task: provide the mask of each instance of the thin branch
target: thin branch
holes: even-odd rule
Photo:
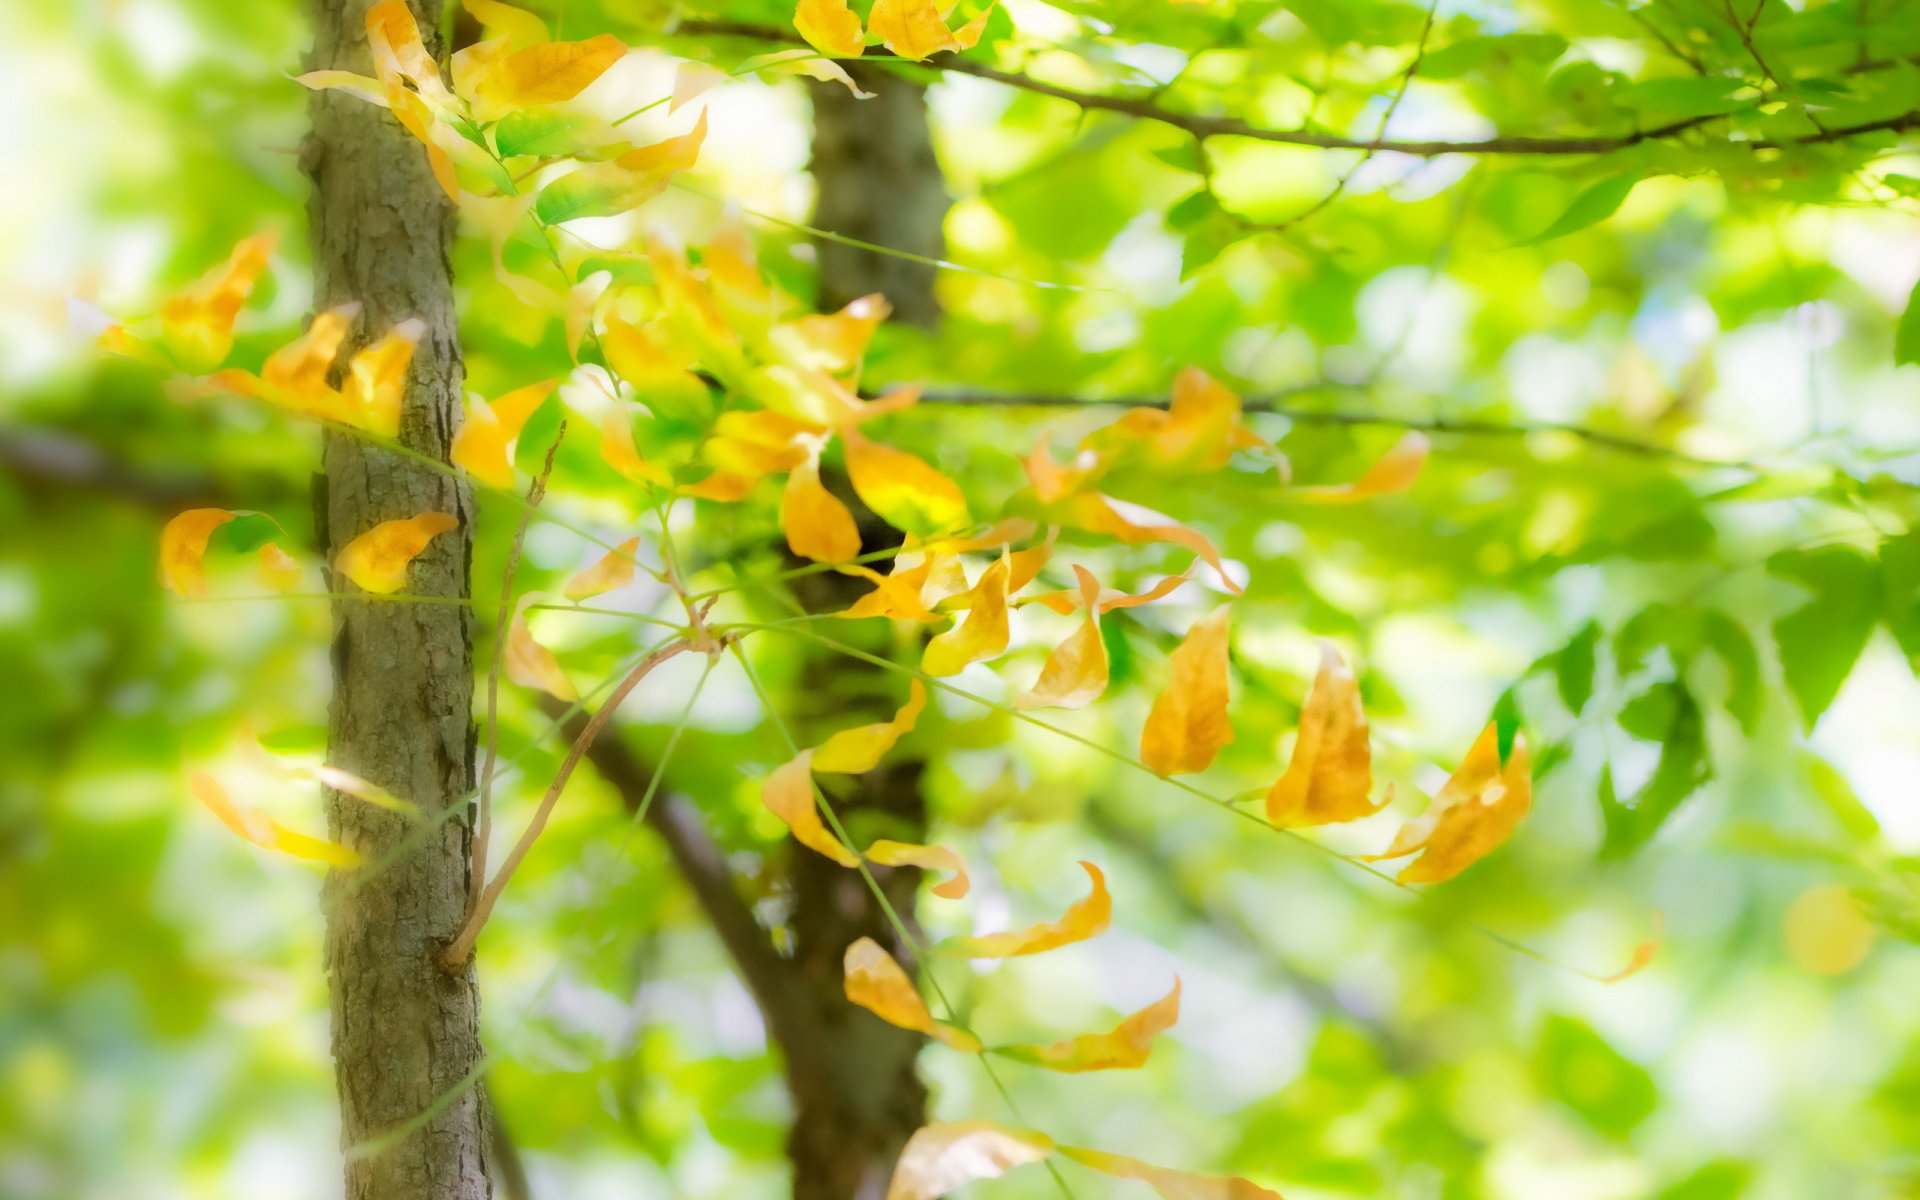
[[[484,761],[480,784],[476,830],[471,849],[468,910],[469,917],[478,905],[487,871],[492,822],[492,790],[498,753],[498,690],[514,619],[513,587],[526,535],[534,514],[544,496],[567,426],[563,419],[546,454],[541,473],[531,482],[503,571],[492,658],[487,680]]]
[[[1749,460],[1701,458],[1670,447],[1598,428],[1559,421],[1505,422],[1488,419],[1402,416],[1370,410],[1308,408],[1293,403],[1291,398],[1339,385],[1312,385],[1269,395],[1252,395],[1243,400],[1244,411],[1278,415],[1301,424],[1352,427],[1389,427],[1447,435],[1518,438],[1547,433],[1566,435],[1613,452],[1669,461],[1702,468],[1730,468],[1758,472],[1766,468]],[[965,407],[1038,408],[1043,409],[1121,406],[1166,409],[1170,402],[1166,396],[1084,397],[1061,393],[999,393],[960,391],[928,391],[921,395],[920,403]]]
[[[459,970],[469,959],[478,936],[510,878],[542,832],[573,771],[626,696],[659,665],[696,647],[686,639],[677,639],[644,658],[611,692],[602,706],[584,723],[522,836],[507,855],[494,879],[489,882],[459,933],[442,955],[442,965],[449,970]]]
[[[1454,154],[1564,156],[1604,154],[1671,137],[1721,118],[1726,114],[1697,115],[1623,135],[1563,137],[1506,134],[1477,140],[1429,140],[1361,139],[1302,129],[1284,130],[1255,126],[1240,118],[1187,113],[1166,108],[1150,100],[1077,90],[950,55],[911,64],[895,59],[901,65],[971,76],[1072,103],[1085,110],[1106,111],[1180,128],[1196,138],[1235,137],[1310,148],[1398,153],[1426,159]],[[1920,126],[1920,110],[1857,125],[1833,127],[1811,135],[1781,140],[1763,139],[1738,143],[1750,149],[1778,149],[1784,146],[1829,143],[1866,133],[1909,130]],[[737,37],[778,44],[804,44],[796,33],[768,26],[728,21],[689,21],[679,26],[676,32],[692,35]],[[872,61],[886,63],[888,55],[873,55]]]

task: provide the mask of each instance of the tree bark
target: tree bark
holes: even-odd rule
[[[471,618],[459,605],[379,603],[356,596],[335,601],[329,760],[414,802],[428,821],[426,834],[395,813],[329,794],[329,829],[373,868],[329,879],[326,951],[348,1200],[484,1200],[491,1195],[487,1102],[474,1077],[481,1059],[477,988],[472,968],[450,974],[437,963],[441,948],[462,924],[468,888],[470,827],[465,811],[440,819],[450,806],[465,806],[474,781]],[[430,175],[423,150],[386,111],[336,92],[316,92],[309,103],[313,129],[303,160],[312,182],[309,212],[317,308],[359,303],[354,346],[411,317],[426,323],[409,372],[399,440],[420,454],[444,461],[461,412],[462,365],[457,343],[449,250],[455,212]],[[410,568],[410,591],[454,599],[468,596],[473,501],[463,482],[353,437],[329,434],[316,504],[321,544],[331,560],[348,541],[380,522],[440,510],[456,516],[460,526],[437,537]],[[364,21],[368,0],[314,0],[314,66],[370,72]],[[441,0],[410,0],[430,49],[437,53]],[[355,585],[336,575],[331,590],[350,594]]]
[[[928,258],[945,257],[943,222],[949,204],[928,124],[925,87],[884,69],[846,62],[850,76],[873,97],[861,101],[838,83],[811,84],[814,122],[811,169],[816,185],[815,226],[847,237]],[[886,294],[899,321],[927,328],[937,325],[941,311],[934,286],[937,270],[930,265],[817,238],[821,309],[830,311],[872,291]]]

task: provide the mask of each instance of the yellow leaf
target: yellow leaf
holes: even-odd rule
[[[1651,963],[1659,953],[1664,933],[1664,917],[1658,909],[1651,912],[1652,933],[1650,937],[1635,946],[1626,965],[1619,970],[1605,975],[1592,976],[1596,982],[1610,984],[1623,981],[1637,974]]]
[[[163,341],[182,369],[193,374],[207,373],[225,360],[232,347],[234,322],[266,266],[277,243],[277,235],[268,233],[248,237],[235,246],[224,263],[205,274],[189,288],[164,302],[159,311]]]
[[[1111,920],[1111,901],[1102,872],[1092,863],[1082,861],[1081,865],[1091,878],[1092,890],[1087,898],[1074,904],[1059,920],[1035,925],[1023,930],[950,940],[939,948],[944,952],[969,958],[1002,958],[1034,954],[1091,938],[1105,931]]]
[[[364,591],[375,594],[391,594],[405,587],[407,567],[437,535],[457,527],[459,521],[451,514],[436,511],[421,514],[412,518],[382,522],[351,540],[336,556],[334,567]]]
[[[1203,771],[1211,764],[1218,751],[1234,739],[1228,712],[1229,670],[1228,637],[1229,610],[1224,607],[1195,623],[1170,658],[1170,681],[1152,705],[1142,736],[1141,753],[1142,762],[1161,777]]]
[[[547,42],[552,37],[544,21],[529,11],[503,3],[499,0],[464,0],[464,6],[484,28],[499,30],[508,40],[509,44],[518,47]]]
[[[495,60],[469,84],[476,105],[476,114],[485,120],[516,109],[570,101],[625,55],[627,47],[620,39],[607,33],[583,41],[534,44],[513,51]]]
[[[998,1053],[1060,1072],[1073,1073],[1115,1069],[1134,1069],[1144,1065],[1158,1036],[1177,1022],[1180,1003],[1180,983],[1176,977],[1172,990],[1163,998],[1129,1016],[1110,1032],[1083,1035],[1046,1046],[1021,1046],[995,1047]]]
[[[822,57],[814,49],[798,48],[758,56],[743,62],[738,70],[743,74],[766,71],[801,75],[821,81],[839,83],[856,97],[862,99],[871,98],[873,94],[860,88],[844,68],[831,59]]]
[[[359,310],[358,305],[345,305],[316,315],[301,335],[269,356],[260,371],[260,379],[272,393],[279,393],[279,402],[314,415],[344,420],[348,415],[339,394],[327,381],[333,364]]]
[[[421,97],[429,104],[445,104],[449,98],[433,57],[423,44],[416,21],[404,0],[381,0],[367,9],[365,20],[368,40],[377,74],[392,101],[395,76],[412,83]]]
[[[353,424],[385,437],[398,437],[408,368],[415,347],[425,330],[425,323],[415,318],[398,323],[378,341],[356,353],[350,360],[342,389],[342,395]]]
[[[1861,964],[1870,953],[1878,931],[1848,887],[1830,883],[1805,890],[1788,906],[1781,926],[1788,955],[1799,968],[1818,975],[1833,976],[1845,974]]]
[[[877,617],[931,624],[941,621],[943,617],[926,606],[920,593],[930,569],[928,563],[886,576],[861,564],[846,564],[840,571],[867,579],[875,585],[874,590],[856,600],[852,606],[835,616],[847,619]]]
[[[968,1032],[936,1021],[926,1007],[911,979],[887,951],[871,938],[862,936],[847,947],[843,959],[845,995],[849,1001],[866,1009],[893,1025],[929,1035],[958,1050],[976,1053],[982,1048],[978,1039]]]
[[[204,559],[211,536],[221,526],[235,519],[240,514],[220,508],[198,508],[184,511],[171,518],[163,528],[160,538],[160,577],[165,587],[179,595],[199,595],[205,593]]]
[[[1004,556],[987,567],[968,594],[967,615],[961,623],[931,639],[923,652],[921,669],[932,676],[949,676],[973,663],[993,658],[1004,652],[1010,637],[1008,606],[1009,559]]]
[[[1151,603],[1165,597],[1191,580],[1193,567],[1188,572],[1165,577],[1145,591],[1135,594],[1124,594],[1115,589],[1102,589],[1096,610],[1103,615],[1116,610],[1136,607]],[[1083,606],[1083,598],[1071,590],[1032,596],[1031,600],[1065,616]]]
[[[565,586],[563,593],[567,598],[577,600],[589,598],[624,586],[631,581],[635,567],[634,558],[641,540],[637,535],[624,541],[593,564],[574,575]]]
[[[533,637],[529,625],[520,611],[515,611],[509,623],[503,665],[508,679],[516,685],[541,691],[569,704],[578,698],[577,690],[566,676],[553,654]]]
[[[1015,699],[1015,705],[1021,708],[1052,707],[1080,708],[1098,698],[1106,689],[1109,678],[1108,653],[1098,624],[1100,583],[1083,567],[1074,563],[1086,612],[1084,623],[1053,650],[1033,688]]]
[[[715,86],[728,80],[727,73],[705,63],[689,60],[681,62],[676,69],[673,86],[667,110],[670,115],[681,107],[697,98]]]
[[[931,536],[964,526],[970,520],[964,495],[951,479],[909,453],[873,441],[849,428],[843,434],[847,470],[855,492],[872,510],[894,527],[921,536]]]
[[[1136,1159],[1101,1151],[1063,1145],[1057,1147],[1060,1154],[1109,1176],[1147,1183],[1166,1200],[1283,1200],[1279,1194],[1241,1178],[1204,1175],[1154,1166]]]
[[[931,887],[933,894],[952,899],[962,899],[970,892],[970,879],[965,862],[958,853],[943,845],[923,845],[880,839],[868,847],[864,857],[877,864],[894,867],[916,867],[928,870],[944,870],[954,873],[948,879]]]
[[[1387,860],[1422,850],[1421,855],[1399,872],[1398,880],[1409,883],[1434,883],[1451,879],[1504,843],[1531,806],[1530,760],[1524,737],[1517,734],[1504,767],[1499,760],[1497,724],[1488,724],[1463,761],[1419,818],[1405,824],[1385,852],[1368,858]]]
[[[361,100],[383,108],[390,107],[385,91],[379,80],[345,70],[323,69],[306,72],[295,77],[295,81],[312,90],[343,90]]]
[[[874,333],[892,311],[884,296],[877,293],[857,298],[833,314],[811,314],[774,328],[772,340],[792,365],[839,374],[859,366]]]
[[[1371,799],[1372,781],[1368,726],[1356,678],[1332,645],[1322,641],[1320,666],[1303,706],[1295,746],[1286,771],[1267,793],[1266,812],[1269,821],[1278,826],[1311,826],[1350,821],[1373,814],[1380,806]]]
[[[1043,430],[1037,437],[1033,451],[1022,461],[1037,499],[1044,504],[1054,504],[1078,492],[1102,471],[1103,467],[1097,455],[1086,449],[1077,452],[1071,464],[1062,465],[1052,457],[1050,435]]]
[[[852,58],[860,56],[865,48],[860,20],[851,10],[846,0],[799,0],[793,19],[793,25],[806,41],[823,54],[834,57]]]
[[[894,54],[910,60],[922,60],[937,52],[963,48],[943,19],[935,0],[875,0],[869,16],[870,31]]]
[[[861,538],[854,518],[844,503],[830,493],[820,482],[817,457],[810,456],[806,461],[794,467],[788,477],[781,503],[781,524],[789,547],[795,555],[823,563],[845,562],[860,555]]]
[[[601,418],[601,452],[603,460],[621,475],[634,482],[665,487],[671,482],[666,470],[640,456],[635,442],[625,400],[609,399]]]
[[[490,404],[478,395],[470,395],[465,420],[454,436],[449,460],[488,486],[510,490],[515,484],[513,461],[517,439],[526,422],[555,387],[555,381],[545,381],[508,392]]]
[[[1015,1167],[1042,1160],[1054,1149],[1053,1141],[1041,1133],[999,1126],[985,1120],[931,1123],[914,1132],[901,1152],[886,1194],[886,1200],[937,1200],[967,1183],[997,1178]]]
[[[238,808],[218,781],[206,773],[196,772],[190,777],[189,786],[192,794],[234,832],[246,840],[264,848],[343,869],[357,865],[360,857],[348,847],[292,831],[264,814]]]
[[[908,700],[889,721],[860,726],[835,733],[813,751],[811,766],[812,771],[855,774],[872,770],[901,737],[913,729],[926,703],[925,689],[917,679],[911,682]]]
[[[1073,495],[1065,510],[1068,522],[1091,532],[1106,534],[1128,544],[1162,542],[1181,546],[1197,554],[1213,567],[1227,589],[1237,594],[1243,590],[1228,573],[1214,546],[1205,536],[1161,513],[1096,492]]]
[[[1412,486],[1418,477],[1429,453],[1429,442],[1424,434],[1416,431],[1408,433],[1352,483],[1297,488],[1289,494],[1293,498],[1315,504],[1337,504],[1357,502],[1377,496],[1404,492]]]
[[[811,768],[812,751],[804,751],[774,771],[762,787],[762,801],[766,808],[784,823],[800,843],[843,866],[856,869],[860,860],[825,827],[817,808]]]
[[[1123,450],[1125,442],[1143,445],[1154,462],[1165,467],[1216,469],[1227,465],[1236,449],[1266,444],[1241,426],[1242,405],[1239,396],[1197,367],[1188,366],[1176,376],[1169,409],[1140,408],[1132,409],[1112,425],[1091,435],[1083,445],[1091,448],[1112,447]]]
[[[322,764],[309,769],[295,769],[289,773],[301,777],[310,778],[340,794],[357,799],[365,803],[415,819],[422,817],[418,806],[355,774],[336,767]]]
[[[300,584],[302,572],[299,563],[275,543],[267,542],[259,546],[257,574],[262,585],[276,591],[289,592]]]

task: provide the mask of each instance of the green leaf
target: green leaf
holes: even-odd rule
[[[1745,1193],[1752,1174],[1751,1168],[1735,1160],[1721,1159],[1706,1164],[1682,1180],[1658,1193],[1654,1200],[1736,1200]]]
[[[1596,671],[1596,655],[1600,632],[1597,623],[1588,622],[1553,658],[1552,662],[1557,691],[1562,701],[1572,714],[1580,714],[1592,696]]]
[[[500,156],[508,158],[526,156],[544,157],[573,154],[591,139],[585,135],[601,126],[599,119],[589,114],[548,108],[516,110],[500,120],[493,128],[495,146]]]
[[[1615,1138],[1624,1138],[1657,1109],[1660,1094],[1648,1071],[1617,1052],[1587,1024],[1558,1014],[1547,1019],[1536,1052],[1536,1069],[1543,1087],[1600,1133]]]
[[[1852,837],[1860,841],[1872,841],[1879,836],[1881,829],[1876,817],[1858,798],[1845,776],[1827,761],[1809,752],[1805,757],[1810,785],[1815,796],[1820,799],[1839,825]]]
[[[1894,356],[1896,366],[1911,364],[1920,365],[1920,282],[1916,282],[1896,329]]]
[[[1521,716],[1514,688],[1510,687],[1498,698],[1491,715],[1496,728],[1497,744],[1500,761],[1504,764],[1510,756],[1515,739],[1521,726]]]
[[[1726,613],[1715,610],[1702,615],[1700,629],[1705,646],[1715,654],[1726,668],[1728,683],[1725,707],[1738,723],[1745,734],[1751,736],[1756,732],[1764,695],[1762,691],[1758,655],[1751,637],[1744,627]]]
[[[1635,171],[1614,176],[1594,184],[1578,195],[1561,215],[1542,232],[1522,244],[1535,245],[1585,229],[1608,219],[1620,208],[1643,176],[1642,172]]]
[[[1633,735],[1662,743],[1653,775],[1630,799],[1623,801],[1617,796],[1610,766],[1602,769],[1598,796],[1605,826],[1601,857],[1618,858],[1633,853],[1653,837],[1677,808],[1713,775],[1704,735],[1704,721],[1696,700],[1681,682],[1672,682],[1658,685],[1624,708],[1619,723]]]
[[[1834,699],[1867,642],[1881,610],[1880,575],[1874,560],[1852,546],[1838,545],[1781,553],[1768,561],[1769,571],[1806,589],[1815,597],[1811,602],[1774,622],[1773,631],[1785,679],[1799,706],[1804,726],[1809,732]]]
[[[284,532],[273,518],[263,513],[243,513],[220,526],[209,540],[209,549],[223,549],[243,554],[255,552],[264,544],[284,536]]]
[[[1748,86],[1743,79],[1721,76],[1708,76],[1648,80],[1621,87],[1616,96],[1622,103],[1639,111],[1658,113],[1664,116],[1680,118],[1716,115],[1732,112],[1757,102],[1733,100],[1732,95]]]

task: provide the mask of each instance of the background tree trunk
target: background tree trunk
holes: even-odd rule
[[[369,603],[356,597],[335,602],[329,760],[415,802],[433,825],[393,863],[382,863],[416,829],[397,815],[333,794],[328,803],[331,833],[381,869],[363,876],[338,874],[329,882],[326,957],[331,996],[333,1050],[347,1147],[405,1130],[374,1154],[349,1154],[345,1181],[348,1200],[484,1200],[491,1195],[487,1103],[471,1076],[480,1060],[477,987],[471,968],[450,975],[436,959],[465,916],[471,829],[464,813],[437,821],[449,806],[466,804],[474,782],[470,615],[459,605]],[[460,417],[461,373],[448,253],[455,213],[429,173],[423,151],[386,112],[349,97],[318,91],[310,102],[313,129],[304,160],[313,185],[309,209],[317,307],[360,303],[356,345],[413,316],[427,325],[412,361],[400,437],[409,448],[443,461]],[[321,544],[332,558],[346,542],[380,522],[438,509],[459,518],[459,528],[438,536],[410,570],[410,591],[431,596],[467,596],[473,503],[460,481],[345,435],[328,435],[317,505]],[[370,72],[364,22],[367,0],[314,0],[314,66]],[[437,54],[440,0],[411,0],[421,30]],[[336,576],[331,590],[352,592],[351,582]]]

